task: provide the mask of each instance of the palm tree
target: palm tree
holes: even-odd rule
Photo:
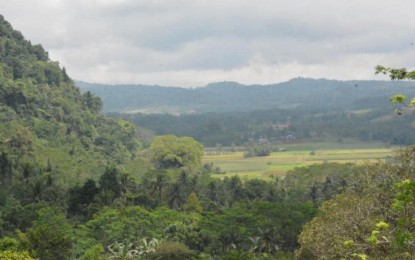
[[[157,192],[159,201],[163,200],[162,199],[162,197],[163,191],[168,184],[168,176],[164,173],[166,172],[158,172],[151,182],[152,193],[153,195],[156,191]]]
[[[229,193],[229,200],[228,202],[230,207],[232,207],[232,206],[235,201],[239,201],[243,198],[245,194],[244,193],[243,186],[242,182],[238,176],[232,176],[231,178],[226,180],[226,178],[225,177],[226,183],[226,187]]]
[[[208,199],[214,202],[217,202],[218,192],[217,182],[216,180],[211,180],[207,186],[206,194]]]
[[[121,173],[119,179],[121,191],[121,198],[123,203],[126,204],[127,202],[127,200],[129,197],[130,199],[132,194],[136,193],[137,186],[134,180],[130,175],[125,173]]]
[[[178,182],[172,184],[169,190],[168,197],[168,204],[170,208],[175,209],[180,209],[184,202],[184,194],[183,189],[180,183]]]

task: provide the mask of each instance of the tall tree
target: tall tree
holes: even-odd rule
[[[193,169],[197,169],[201,167],[201,158],[203,154],[203,146],[192,138],[186,137],[179,138],[171,135],[165,136],[159,136],[154,139],[150,146],[150,151],[153,163],[156,167],[164,169],[171,168],[176,168],[187,167]]]

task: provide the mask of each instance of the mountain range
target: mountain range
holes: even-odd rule
[[[383,106],[387,104],[390,96],[397,93],[401,93],[410,96],[413,91],[414,82],[408,81],[345,81],[322,79],[296,78],[289,81],[270,85],[244,85],[234,82],[225,82],[211,83],[204,87],[194,88],[167,87],[143,85],[112,85],[88,83],[80,81],[75,82],[83,92],[90,91],[102,99],[104,103],[104,112],[140,113],[149,114],[153,113],[186,114],[209,112],[230,112],[275,109],[303,108],[324,109],[336,108],[349,109],[362,109]]]

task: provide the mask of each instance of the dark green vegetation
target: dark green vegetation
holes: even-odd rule
[[[415,115],[412,110],[405,110],[388,103],[391,95],[400,99],[394,103],[405,103],[406,97],[412,90],[413,82],[359,81],[342,81],[302,79],[295,79],[288,82],[270,86],[244,86],[233,83],[219,83],[196,89],[166,88],[161,87],[92,85],[84,83],[77,83],[85,90],[91,91],[104,99],[111,104],[125,105],[126,107],[107,106],[107,111],[120,111],[110,113],[112,117],[127,118],[134,122],[137,126],[152,130],[156,135],[190,136],[206,146],[212,147],[218,144],[225,146],[241,146],[253,141],[257,142],[261,139],[272,143],[297,142],[342,141],[348,139],[363,141],[379,141],[394,145],[406,145],[415,142]],[[397,117],[396,108],[402,116]]]
[[[239,146],[244,145],[249,142],[265,139],[274,144],[298,142],[309,142],[332,141],[342,142],[348,139],[363,141],[379,141],[394,145],[409,144],[415,142],[415,133],[414,129],[415,115],[412,110],[406,110],[400,117],[393,111],[397,108],[388,104],[388,99],[386,98],[382,107],[376,107],[369,109],[348,110],[337,108],[326,110],[303,109],[299,108],[285,110],[280,109],[246,112],[212,113],[208,113],[176,116],[167,114],[110,114],[115,117],[127,118],[133,121],[138,125],[151,130],[157,134],[173,134],[179,136],[190,136],[206,146],[215,146],[219,144],[226,146],[234,145]]]
[[[138,149],[142,148],[143,142],[132,124],[123,120],[113,120],[98,113],[102,107],[102,101],[89,92],[82,94],[58,63],[49,60],[48,55],[40,45],[33,45],[24,39],[20,32],[12,30],[11,26],[1,18],[0,31],[0,147],[2,156],[2,167],[7,171],[6,175],[13,175],[15,171],[25,169],[25,178],[31,178],[42,172],[46,172],[56,182],[75,182],[75,177],[79,177],[79,181],[83,181],[87,177],[97,177],[107,168],[107,162],[111,161],[128,166],[137,154]]]
[[[238,176],[226,177],[222,179],[212,178],[211,173],[216,170],[213,164],[202,164],[203,145],[189,137],[159,136],[150,141],[127,120],[107,118],[99,113],[102,101],[89,92],[82,94],[58,63],[50,61],[47,54],[40,45],[32,46],[0,16],[0,259],[243,259],[291,259],[295,255],[301,259],[365,258],[369,255],[379,259],[389,256],[400,259],[414,254],[414,231],[413,227],[415,188],[413,180],[413,148],[406,150],[394,161],[387,164],[360,166],[349,164],[328,163],[290,170],[285,178],[253,179],[242,181]]]
[[[119,258],[183,259],[243,256],[247,258],[259,257],[290,256],[298,246],[297,237],[303,227],[317,212],[318,200],[302,198],[307,189],[302,193],[292,184],[289,191],[283,181],[278,179],[271,181],[251,180],[243,183],[237,176],[221,180],[210,178],[211,165],[202,165],[203,146],[190,138],[179,138],[172,136],[160,136],[151,141],[144,140],[134,126],[125,120],[107,118],[99,113],[102,107],[102,101],[89,92],[82,94],[58,63],[50,61],[47,54],[40,45],[34,46],[1,17],[0,22],[0,246],[0,258],[13,259],[102,259],[106,257]]]

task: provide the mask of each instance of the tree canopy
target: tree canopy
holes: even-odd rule
[[[159,136],[155,137],[150,146],[150,151],[152,160],[156,167],[165,169],[172,168],[182,168],[180,167],[196,168],[201,167],[201,158],[203,154],[203,146],[192,138],[188,137],[180,137],[182,138],[170,135],[165,136]]]

